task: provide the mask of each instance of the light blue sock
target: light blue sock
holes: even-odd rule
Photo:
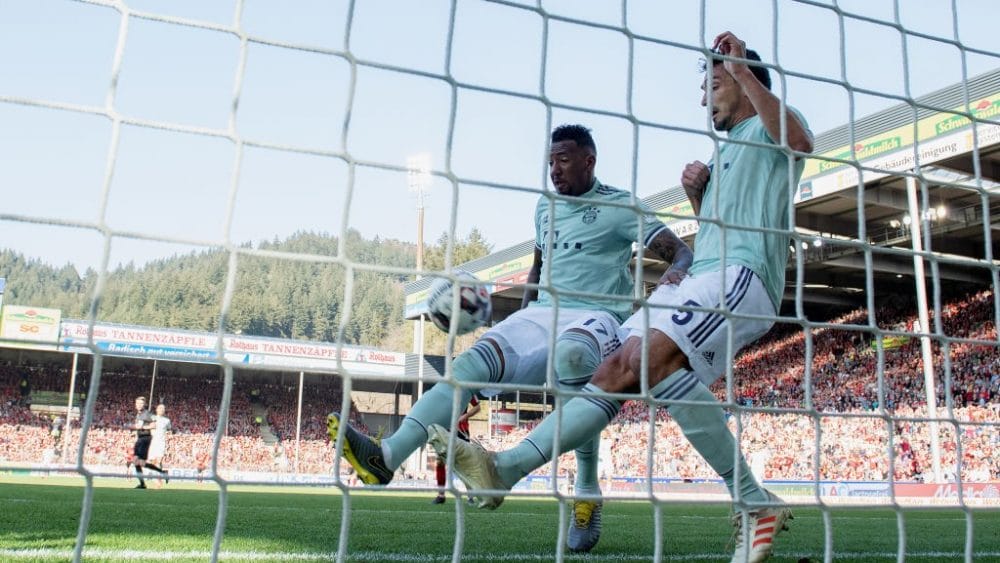
[[[726,425],[723,409],[715,397],[693,372],[684,368],[674,373],[649,390],[657,399],[672,400],[699,401],[706,405],[669,405],[668,411],[681,428],[686,438],[705,460],[723,479],[731,495],[736,498],[738,489],[740,497],[747,502],[767,502],[770,498],[754,477],[742,453],[734,460],[736,441]],[[739,464],[739,482],[735,480],[735,463]]]
[[[530,434],[515,447],[497,454],[495,462],[500,477],[507,487],[511,487],[524,477],[551,459],[553,443],[555,436],[557,418],[561,416],[562,420],[557,446],[559,454],[578,448],[589,441],[605,427],[619,412],[621,405],[619,401],[598,396],[603,393],[599,388],[592,384],[588,384],[580,391],[593,395],[576,397],[565,403],[560,412],[555,412],[546,417]]]
[[[448,427],[451,423],[455,387],[445,383],[438,383],[418,400],[395,433],[382,440],[382,451],[387,467],[394,471],[416,450],[428,440],[428,428],[432,423]],[[494,382],[500,380],[500,360],[494,347],[488,342],[480,340],[469,349],[457,357],[452,364],[453,376],[460,381]],[[463,387],[459,392],[459,404],[461,409],[468,404],[474,391]]]
[[[601,494],[598,476],[600,437],[600,430],[597,437],[586,442],[575,449],[575,453],[577,465],[577,473],[574,488],[574,492],[578,494]]]
[[[577,390],[587,384],[593,376],[602,360],[601,347],[592,335],[585,332],[570,330],[561,334],[557,340],[554,354],[556,375],[561,389]],[[575,449],[577,472],[574,487],[575,493],[590,494],[601,494],[598,478],[598,458],[600,443],[600,430],[591,439]],[[564,405],[567,400],[560,398],[558,405]]]

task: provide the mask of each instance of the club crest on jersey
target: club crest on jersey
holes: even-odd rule
[[[590,224],[596,221],[599,211],[596,207],[589,207],[584,213],[582,217],[582,221],[586,224]]]

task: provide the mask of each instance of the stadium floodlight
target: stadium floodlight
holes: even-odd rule
[[[431,181],[430,166],[430,153],[421,153],[407,158],[407,182],[409,191],[416,193],[417,205],[417,228],[417,270],[423,270],[423,243],[424,209],[425,194],[429,190]]]
[[[944,220],[947,216],[947,208],[942,204],[935,207],[931,207],[926,210],[922,215],[925,220],[930,221],[937,221]]]

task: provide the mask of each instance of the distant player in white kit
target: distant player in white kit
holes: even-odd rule
[[[156,406],[156,413],[153,419],[154,426],[151,431],[152,438],[150,444],[148,454],[148,462],[162,468],[167,446],[166,439],[167,432],[172,431],[172,424],[170,420],[166,415],[166,409],[164,404],[161,403]],[[166,481],[169,482],[168,471],[164,468],[162,472],[166,477]]]
[[[691,250],[646,207],[641,214],[631,207],[631,193],[602,184],[595,176],[597,149],[589,130],[581,125],[563,125],[552,131],[549,159],[550,178],[560,198],[540,196],[535,211],[535,251],[528,282],[553,288],[559,297],[546,289],[526,291],[521,309],[485,333],[472,347],[458,356],[452,364],[455,379],[482,389],[496,383],[545,384],[554,314],[557,318],[553,370],[560,386],[579,390],[591,377],[602,360],[620,346],[619,323],[631,313],[634,282],[629,268],[635,242],[672,265],[660,278],[660,283],[679,283],[692,260]],[[380,441],[364,435],[345,424],[344,455],[366,484],[389,484],[397,467],[430,438],[428,427],[451,424],[453,404],[466,406],[474,389],[461,386],[457,403],[453,403],[455,388],[439,382],[416,403],[393,435]],[[599,428],[576,447],[578,471],[574,492],[583,497],[574,502],[574,516],[566,542],[571,551],[589,551],[600,536],[601,492],[598,481]],[[340,421],[338,413],[328,416],[328,429],[331,440],[336,440]],[[577,295],[573,293],[602,294],[609,298]],[[552,440],[537,447],[551,450]]]

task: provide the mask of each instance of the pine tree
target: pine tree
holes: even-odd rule
[[[405,284],[412,276],[353,268],[353,295],[346,295],[346,265],[307,259],[314,256],[344,259],[358,265],[412,268],[416,266],[416,247],[411,243],[390,239],[365,240],[356,230],[347,230],[342,249],[339,238],[324,233],[298,232],[284,240],[274,239],[257,243],[258,249],[308,255],[301,260],[240,253],[236,258],[235,286],[224,328],[227,332],[248,335],[316,340],[330,342],[337,340],[349,296],[351,300],[351,317],[347,320],[344,332],[345,343],[410,350],[412,346],[412,324],[404,320]],[[108,272],[96,315],[97,321],[192,330],[216,331],[230,266],[229,253],[216,249],[155,260],[140,266],[130,262]],[[90,311],[99,274],[90,267],[82,275],[71,265],[54,267],[9,249],[0,249],[0,276],[8,279],[3,303],[58,308],[65,318],[86,318]],[[454,244],[452,263],[457,264],[489,254],[491,247],[475,229]],[[443,270],[448,238],[444,233],[436,243],[425,248],[427,270]],[[429,324],[428,334],[437,349],[440,337]],[[254,244],[242,244],[239,249],[252,252]],[[405,347],[395,345],[405,339]]]

